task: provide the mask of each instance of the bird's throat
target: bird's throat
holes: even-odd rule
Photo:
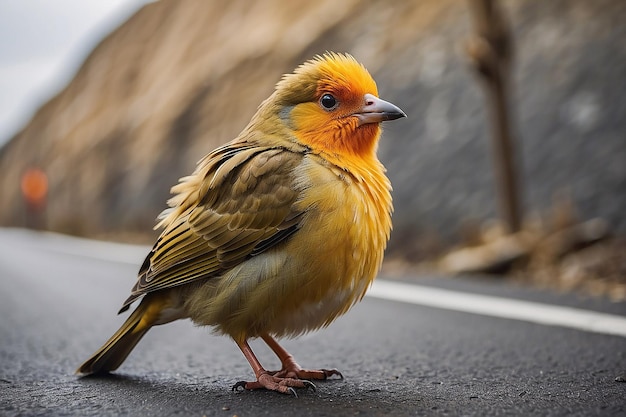
[[[347,118],[328,123],[320,130],[310,132],[305,130],[296,132],[298,140],[317,153],[343,158],[356,159],[362,158],[367,160],[375,156],[378,141],[381,131],[379,124],[369,124],[358,126],[358,121],[354,118]]]

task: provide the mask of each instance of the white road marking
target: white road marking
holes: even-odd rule
[[[492,296],[458,292],[430,287],[380,280],[375,280],[367,294],[372,297],[462,312],[523,321],[545,325],[557,326],[592,332],[626,337],[626,317],[574,308]]]
[[[75,256],[86,257],[111,262],[134,265],[140,266],[151,249],[149,246],[133,244],[128,244],[95,240],[59,234],[51,232],[37,232],[36,236],[38,235],[45,244],[45,248],[54,252]]]
[[[371,297],[431,307],[494,317],[517,320],[545,325],[557,326],[592,332],[626,337],[626,317],[574,308],[513,299],[454,291],[436,288],[377,279],[366,295]],[[44,247],[55,252],[119,263],[140,265],[150,249],[146,246],[98,241],[52,233],[38,233],[14,229],[0,229],[5,233],[9,231],[38,238],[45,241]]]

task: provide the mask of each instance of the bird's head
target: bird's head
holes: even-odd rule
[[[380,122],[396,119],[407,116],[400,108],[379,98],[375,82],[365,67],[348,54],[326,53],[302,64],[290,74],[286,74],[277,85],[275,92],[268,101],[283,123],[289,127],[297,141],[315,151],[339,157],[357,156],[364,157],[374,155],[380,132]]]

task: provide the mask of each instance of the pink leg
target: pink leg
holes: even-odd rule
[[[311,388],[315,389],[314,385],[308,381],[282,376],[273,375],[264,369],[252,351],[246,340],[242,342],[236,342],[245,357],[251,366],[256,376],[257,380],[252,382],[241,381],[236,383],[231,389],[236,390],[241,387],[247,390],[260,389],[265,389],[287,394],[292,394],[297,397],[294,388]]]
[[[301,368],[299,364],[295,362],[293,356],[286,351],[274,338],[267,334],[266,334],[261,337],[278,357],[280,359],[282,366],[282,370],[273,373],[274,376],[308,380],[325,380],[334,375],[336,375],[341,379],[343,379],[343,375],[336,369],[305,370]]]

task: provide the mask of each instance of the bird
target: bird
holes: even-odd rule
[[[310,59],[281,77],[270,97],[262,102],[248,124],[235,139],[217,148],[200,160],[192,174],[182,178],[172,187],[167,209],[159,215],[155,229],[163,229],[140,268],[136,282],[118,314],[127,311],[134,302],[140,302],[118,331],[76,370],[78,374],[105,374],[117,369],[150,328],[181,319],[189,319],[197,325],[207,326],[217,333],[232,338],[252,368],[256,380],[236,382],[232,390],[264,389],[297,396],[295,388],[316,388],[312,381],[344,376],[336,369],[304,370],[280,344],[277,339],[296,337],[328,325],[362,299],[380,269],[392,227],[392,187],[377,153],[382,122],[407,117],[399,107],[378,97],[377,85],[366,68],[349,53],[326,52]],[[282,362],[280,371],[270,371],[263,367],[249,345],[249,340],[261,338]]]

